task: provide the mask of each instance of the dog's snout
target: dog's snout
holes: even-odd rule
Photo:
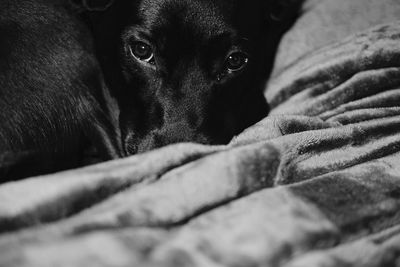
[[[185,122],[180,122],[168,125],[164,125],[161,129],[157,129],[153,130],[143,137],[137,138],[133,135],[127,136],[125,139],[125,144],[124,146],[128,155],[131,155],[136,153],[140,153],[161,147],[171,144],[185,142],[194,142],[199,143],[208,144],[212,143],[210,138],[205,135],[200,133],[198,130],[193,128]]]

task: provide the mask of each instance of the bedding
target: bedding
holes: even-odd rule
[[[398,266],[400,257],[400,20],[400,2],[392,0],[309,0],[303,3],[301,16],[283,39],[278,52],[273,72],[265,94],[272,107],[270,115],[236,137],[227,146],[207,146],[195,144],[177,144],[139,155],[84,168],[0,185],[0,266],[216,266],[283,266],[287,267],[314,266]]]

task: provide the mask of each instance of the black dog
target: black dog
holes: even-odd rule
[[[0,7],[0,183],[8,180],[70,168],[82,165],[83,153],[90,143],[106,160],[175,142],[190,141],[213,144],[226,143],[234,135],[266,115],[268,110],[263,94],[264,85],[278,38],[284,27],[278,29],[273,20],[266,19],[271,12],[272,0],[256,0],[246,3],[239,0],[214,1],[210,0],[161,0],[118,0],[113,4],[108,0],[3,0]],[[108,95],[99,66],[93,52],[91,34],[70,9],[69,1],[96,12],[90,15],[98,53],[112,97]],[[120,133],[114,130],[115,120],[119,120]],[[109,111],[114,112],[114,120],[108,118]]]
[[[268,106],[263,95],[263,91],[280,33],[285,30],[270,16],[283,1],[263,0],[244,1],[240,0],[118,0],[104,12],[91,14],[92,26],[94,31],[98,54],[112,95],[116,101],[119,108],[119,122],[123,144],[126,154],[132,154],[176,142],[191,141],[209,144],[219,144],[226,143],[236,134],[268,114]]]
[[[100,68],[94,54],[90,34],[85,25],[76,19],[66,3],[61,0],[1,0],[0,5],[0,182],[23,177],[79,166],[82,162],[83,152],[89,141],[105,159],[115,158],[121,155],[116,133],[105,111],[105,104],[102,97],[103,80]]]

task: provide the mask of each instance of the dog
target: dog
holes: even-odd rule
[[[206,144],[225,144],[247,127],[259,121],[268,114],[269,108],[263,93],[266,82],[273,60],[273,56],[281,35],[291,24],[282,21],[294,21],[294,12],[287,12],[281,4],[289,1],[265,0],[254,0],[250,1],[234,0],[118,0],[107,5],[102,12],[89,12],[89,19],[95,40],[97,52],[113,102],[118,111],[113,114],[118,122],[124,153],[130,155],[178,142],[194,142]],[[102,10],[94,1],[86,0],[87,9]]]
[[[95,56],[91,34],[86,25],[75,15],[69,4],[62,0],[1,0],[0,5],[0,176],[0,183],[21,178],[80,166],[84,163],[85,151],[95,150],[103,161],[123,156],[119,139],[112,120],[108,113],[104,97],[104,81],[100,66]]]
[[[268,109],[263,93],[276,46],[283,28],[272,10],[276,9],[276,0],[254,0],[248,3],[237,0],[159,0],[3,0],[0,4],[0,123],[0,182],[77,167],[85,164],[85,150],[94,150],[102,160],[112,159],[130,155],[173,143],[189,141],[207,144],[226,144],[236,134],[267,115]],[[80,9],[81,16],[76,16],[75,9]]]

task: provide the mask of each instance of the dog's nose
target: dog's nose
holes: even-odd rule
[[[126,156],[128,156],[136,154],[138,150],[138,142],[136,136],[133,132],[129,132],[123,139],[123,149]]]

